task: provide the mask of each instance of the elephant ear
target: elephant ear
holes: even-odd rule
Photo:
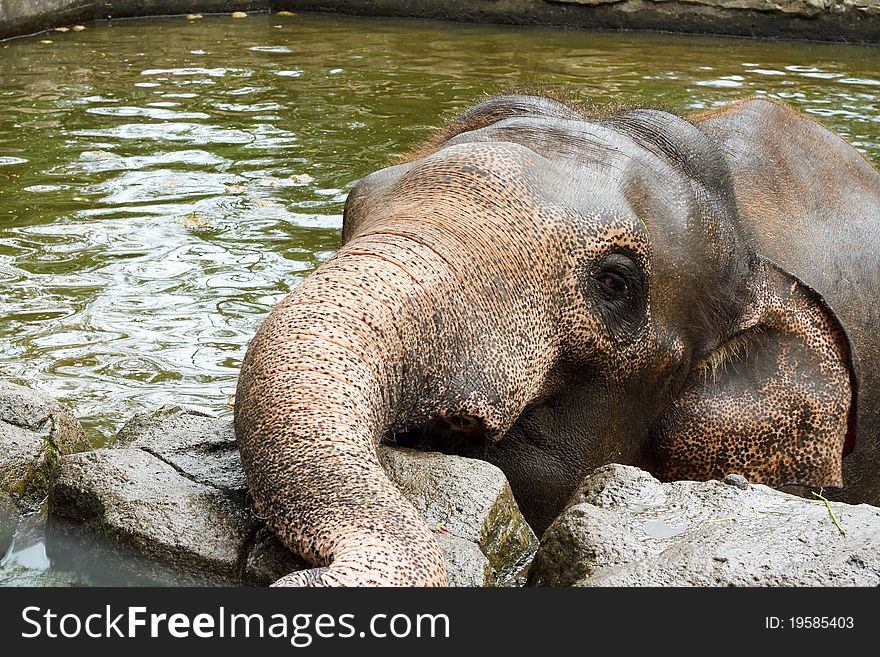
[[[791,484],[834,487],[843,486],[842,459],[852,448],[855,437],[856,379],[849,340],[842,325],[819,294],[795,277],[767,260],[761,260],[751,289],[752,301],[733,336],[704,359],[681,395],[669,407],[654,428],[654,440],[658,451],[660,475],[667,479],[719,479],[732,472],[743,475],[753,482],[776,486]]]

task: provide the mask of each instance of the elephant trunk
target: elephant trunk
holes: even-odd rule
[[[401,245],[403,237],[375,236],[367,249],[350,244],[293,291],[269,316],[252,342],[245,357],[236,394],[235,427],[244,468],[257,511],[287,546],[314,564],[329,566],[316,583],[329,586],[376,585],[446,585],[443,555],[426,523],[386,476],[377,458],[376,445],[409,411],[401,403],[403,388],[408,385],[403,366],[405,351],[413,348],[412,340],[431,331],[419,317],[430,317],[428,290],[415,282],[410,272],[414,251]]]

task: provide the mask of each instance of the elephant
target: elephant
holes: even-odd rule
[[[513,94],[486,99],[467,110],[406,157],[357,181],[345,201],[341,249],[291,291],[260,326],[242,362],[234,409],[235,431],[255,510],[286,545],[317,567],[279,579],[279,584],[330,586],[433,586],[446,584],[443,558],[430,529],[384,474],[375,451],[381,441],[486,460],[502,469],[526,518],[539,535],[558,514],[583,476],[609,462],[636,465],[663,479],[719,479],[733,472],[769,486],[835,489],[837,500],[880,503],[880,350],[880,308],[872,296],[880,281],[880,173],[855,148],[821,125],[778,102],[756,97],[688,116],[652,109],[593,110],[550,97]]]

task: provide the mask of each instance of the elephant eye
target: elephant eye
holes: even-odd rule
[[[646,318],[646,297],[647,293],[645,275],[642,269],[629,254],[621,251],[615,251],[606,255],[595,267],[590,274],[593,300],[597,301],[607,324],[616,331],[637,328]]]
[[[626,296],[628,289],[627,281],[619,274],[610,271],[606,271],[599,274],[598,280],[602,287],[604,293],[612,297],[617,297]]]

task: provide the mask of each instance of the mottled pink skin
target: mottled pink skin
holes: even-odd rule
[[[346,203],[342,248],[273,310],[247,350],[236,395],[235,426],[256,511],[289,547],[320,568],[287,576],[278,585],[445,585],[444,560],[431,531],[382,471],[375,450],[381,439],[418,439],[420,445],[487,460],[503,469],[529,522],[541,533],[586,473],[607,462],[630,463],[664,476],[718,478],[735,471],[766,484],[839,485],[846,432],[853,436],[858,382],[852,362],[854,347],[835,312],[834,286],[820,288],[803,268],[784,269],[763,256],[769,249],[755,234],[755,217],[771,210],[751,202],[762,197],[724,139],[743,132],[736,117],[757,104],[760,118],[775,112],[756,101],[689,121],[663,112],[636,109],[592,118],[553,100],[521,96],[493,99],[467,111],[405,163],[376,172],[358,183]],[[863,179],[861,193],[880,205],[880,173],[862,171],[842,140],[838,149]],[[877,444],[877,422],[858,434],[868,457]],[[852,208],[841,199],[828,210],[845,219]],[[809,133],[816,125],[800,117],[789,130]],[[786,212],[810,214],[786,197]],[[880,477],[868,477],[863,492],[869,496]],[[789,174],[794,168],[780,156],[777,161]]]
[[[431,533],[414,508],[387,479],[376,457],[375,446],[391,415],[385,398],[400,376],[394,370],[394,357],[402,348],[394,333],[395,309],[385,301],[373,298],[346,269],[346,259],[338,256],[300,286],[274,310],[253,341],[241,373],[247,384],[239,386],[235,405],[252,409],[236,416],[237,431],[248,436],[240,445],[257,511],[284,542],[312,562],[334,564],[315,584],[331,586],[371,585],[444,585],[446,581],[442,555]],[[362,266],[381,266],[379,257],[360,259]],[[403,272],[387,267],[385,276],[402,278]],[[359,294],[352,302],[345,297]]]

